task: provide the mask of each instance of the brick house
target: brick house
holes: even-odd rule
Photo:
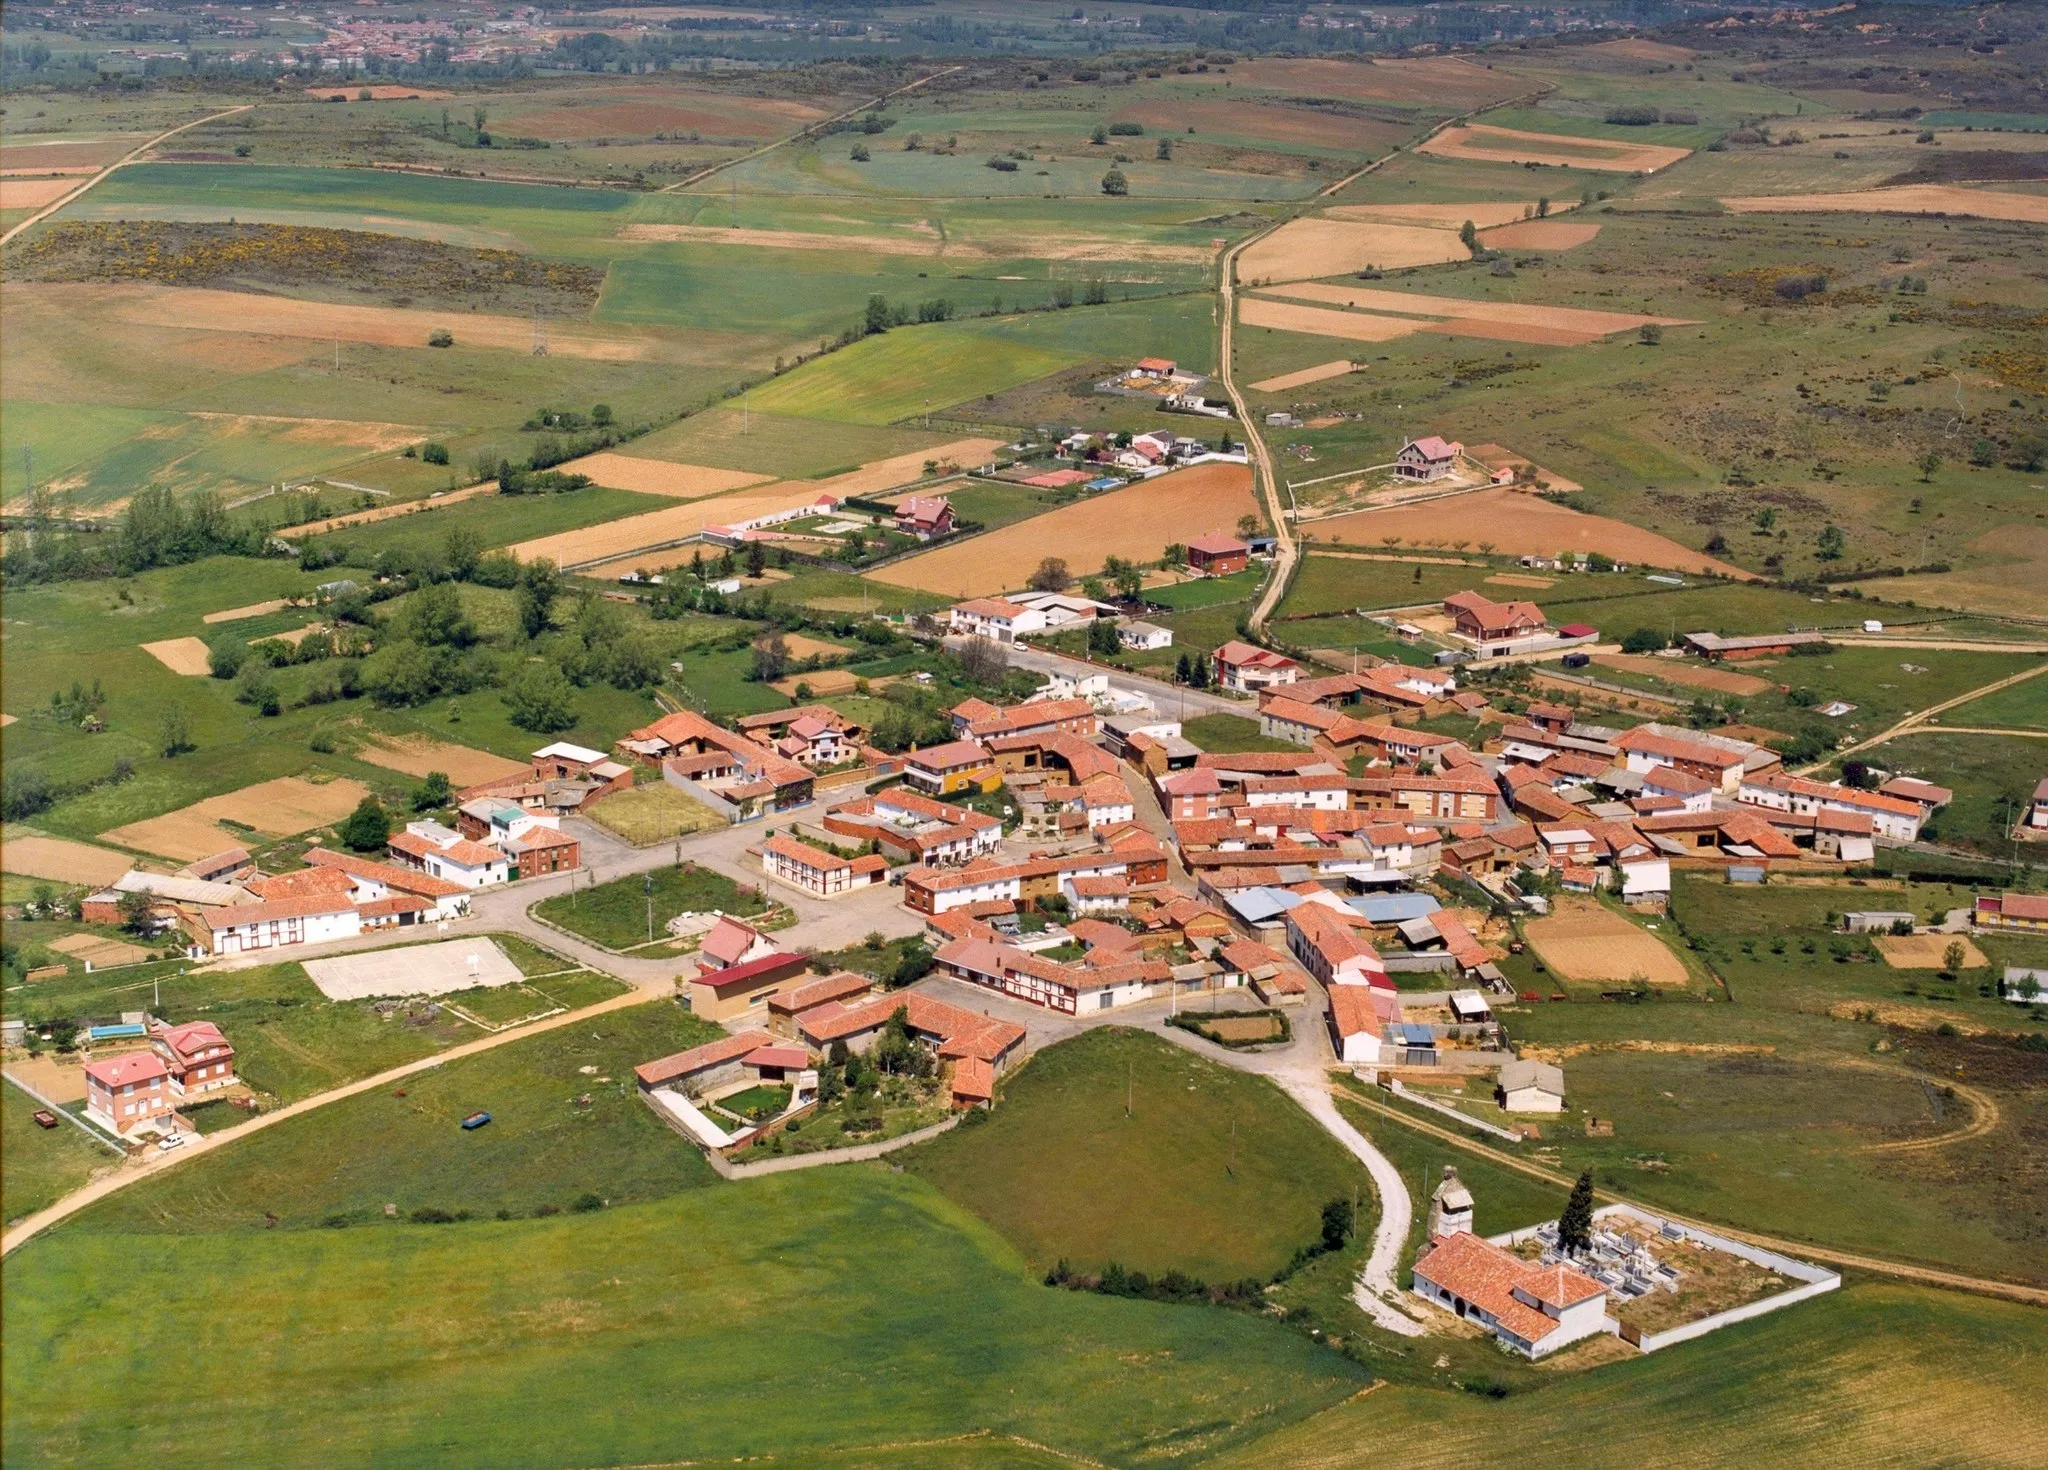
[[[150,1046],[165,1066],[173,1095],[183,1097],[233,1086],[237,1081],[234,1068],[234,1049],[214,1023],[201,1021],[169,1026],[159,1023],[150,1035]]]
[[[84,1068],[87,1085],[87,1118],[121,1137],[140,1127],[165,1128],[163,1121],[174,1110],[175,1100],[166,1063],[153,1049],[94,1060]]]
[[[1249,544],[1232,536],[1212,533],[1186,543],[1188,565],[1195,570],[1218,576],[1227,575],[1244,570],[1248,564],[1250,553]]]

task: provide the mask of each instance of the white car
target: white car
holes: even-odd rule
[[[160,1139],[156,1147],[162,1152],[169,1152],[178,1148],[185,1146],[188,1140],[182,1133],[172,1133]]]

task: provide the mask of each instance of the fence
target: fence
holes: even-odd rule
[[[1725,1252],[1806,1284],[1658,1333],[1623,1330],[1620,1335],[1647,1353],[1700,1337],[1731,1324],[1759,1317],[1838,1288],[1842,1280],[1836,1272],[1625,1204],[1611,1204],[1594,1211],[1594,1221],[1618,1214],[1658,1231],[1661,1236]],[[1536,1226],[1491,1238],[1494,1244],[1513,1246],[1535,1237]]]
[[[737,824],[748,819],[739,806],[696,782],[677,774],[664,763],[662,770],[663,779],[669,784],[681,790],[719,814],[730,824]]]

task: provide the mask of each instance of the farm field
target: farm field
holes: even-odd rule
[[[133,867],[133,859],[128,855],[89,844],[37,834],[21,828],[0,839],[0,871],[59,883],[104,886],[114,882]]]
[[[1112,1262],[1156,1276],[1175,1269],[1215,1284],[1271,1274],[1286,1265],[1295,1248],[1317,1239],[1322,1204],[1362,1186],[1362,1172],[1345,1152],[1272,1085],[1138,1031],[1105,1026],[1039,1052],[1004,1084],[1001,1103],[987,1124],[922,1145],[907,1159],[908,1168],[996,1227],[1040,1272],[1065,1259],[1078,1272],[1096,1274]]]
[[[122,1312],[144,1328],[132,1350],[145,1356],[207,1332],[235,1341],[290,1324],[296,1368],[252,1363],[241,1390],[273,1406],[260,1426],[212,1396],[197,1396],[181,1429],[282,1465],[331,1463],[334,1455],[433,1453],[452,1464],[552,1466],[593,1456],[641,1462],[686,1455],[795,1454],[994,1430],[1097,1458],[1189,1460],[1337,1403],[1363,1384],[1363,1371],[1297,1333],[1246,1316],[1156,1307],[1046,1289],[996,1235],[923,1182],[865,1170],[820,1170],[551,1219],[196,1234],[178,1238],[174,1261],[134,1262],[134,1235],[74,1227],[33,1245],[6,1265],[11,1349],[63,1364],[62,1371],[6,1379],[9,1459],[64,1443],[172,1441],[167,1427],[136,1409],[78,1412],[80,1375],[118,1382],[125,1358],[63,1346],[80,1323],[75,1283],[130,1268]],[[684,1417],[615,1414],[609,1385],[624,1371]],[[661,1155],[680,1167],[687,1148],[633,1101]],[[375,1345],[342,1328],[344,1306],[387,1324]],[[733,1320],[752,1321],[761,1351],[734,1349]],[[452,1340],[429,1348],[431,1322],[460,1328]],[[466,1269],[482,1250],[504,1268],[487,1274]],[[970,1343],[983,1368],[959,1369]],[[846,1319],[866,1324],[854,1339],[837,1328]]]
[[[145,852],[186,861],[207,857],[237,844],[234,830],[222,823],[271,836],[291,836],[341,820],[369,793],[368,788],[346,777],[317,784],[294,777],[282,777],[140,822],[130,823],[102,834],[107,840]]]
[[[1890,214],[1939,214],[2048,224],[2048,197],[1989,189],[1972,189],[1927,185],[1909,185],[1893,188],[1824,194],[1725,197],[1720,203],[1737,214],[1766,213],[1843,212]]]
[[[1521,1461],[1531,1465],[1586,1467],[1676,1466],[1700,1461],[1773,1463],[1797,1455],[1828,1464],[1963,1457],[1981,1465],[2017,1467],[2028,1462],[2041,1418],[2024,1384],[2040,1360],[2038,1333],[2029,1308],[1887,1283],[1860,1283],[1757,1322],[1719,1331],[1679,1352],[1634,1358],[1587,1373],[1546,1375],[1543,1384],[1496,1405],[1447,1389],[1391,1384],[1211,1462],[1235,1470],[1319,1470],[1353,1463],[1358,1443],[1399,1438],[1419,1465],[1451,1467],[1487,1458],[1507,1435],[1528,1443]],[[2011,1417],[1994,1429],[1985,1417],[1958,1435],[1951,1414]],[[1603,1425],[1598,1435],[1581,1437],[1572,1427]]]
[[[1564,978],[1575,981],[1624,983],[1639,979],[1654,985],[1683,986],[1689,978],[1685,966],[1668,947],[1638,926],[1591,899],[1560,899],[1549,916],[1527,922],[1523,929],[1536,953]]]
[[[1648,143],[1631,143],[1526,131],[1483,124],[1455,126],[1417,145],[1418,152],[1459,160],[1513,164],[1538,164],[1631,173],[1652,172],[1683,160],[1691,150]]]
[[[1139,561],[1156,560],[1170,541],[1234,526],[1239,517],[1253,509],[1249,470],[1235,464],[1208,464],[1182,470],[1052,511],[1042,516],[950,546],[943,546],[894,563],[875,574],[873,580],[949,596],[968,597],[1020,588],[1045,555],[1061,554],[1078,575],[1096,570],[1112,554]]]

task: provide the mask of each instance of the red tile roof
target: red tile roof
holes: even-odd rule
[[[1604,1294],[1604,1288],[1573,1269],[1560,1266],[1542,1267],[1529,1263],[1467,1231],[1443,1238],[1415,1262],[1413,1272],[1481,1308],[1512,1334],[1533,1346],[1558,1329],[1558,1321],[1516,1297],[1516,1288],[1539,1300],[1566,1305]]]
[[[117,1090],[124,1085],[146,1083],[154,1078],[168,1077],[168,1070],[162,1059],[153,1051],[143,1050],[95,1060],[84,1067],[86,1075],[99,1081],[111,1089]]]
[[[304,861],[313,865],[336,868],[357,878],[379,882],[388,887],[430,898],[454,896],[467,892],[461,885],[409,869],[323,848],[312,848],[304,855]]]
[[[776,1038],[764,1032],[748,1031],[722,1038],[688,1050],[636,1066],[635,1072],[642,1087],[654,1087],[678,1080],[699,1071],[746,1056],[753,1052],[776,1043]]]

